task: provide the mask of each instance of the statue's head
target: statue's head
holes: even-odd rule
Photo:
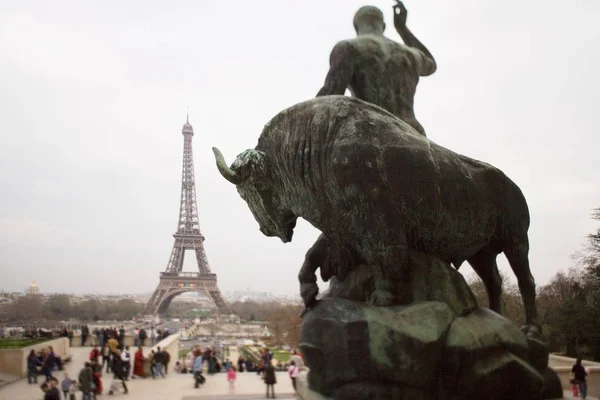
[[[297,218],[290,210],[283,206],[281,189],[274,182],[271,174],[268,157],[264,152],[252,149],[246,151],[240,154],[229,168],[226,163],[222,154],[217,148],[213,148],[218,168],[222,176],[230,182],[236,185],[239,194],[246,202],[259,225],[261,233],[270,237],[279,237],[284,243],[291,242]]]
[[[357,34],[366,33],[370,33],[383,34],[385,27],[384,19],[382,11],[378,8],[374,6],[363,6],[355,14],[353,23]]]

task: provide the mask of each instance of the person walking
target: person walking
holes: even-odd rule
[[[145,377],[144,370],[144,359],[143,350],[141,346],[139,346],[138,349],[135,354],[134,359],[134,367],[133,371],[132,378],[139,377]]]
[[[129,346],[125,346],[125,348],[122,352],[121,355],[121,359],[123,366],[124,371],[123,372],[125,379],[127,381],[131,371],[131,356],[129,350]]]
[[[103,347],[107,339],[106,333],[105,329],[101,329],[103,328],[99,329],[98,340],[98,345],[101,349]]]
[[[120,326],[118,337],[118,342],[119,350],[121,350],[121,352],[124,348],[125,332],[126,332],[123,325]]]
[[[150,328],[150,334],[151,346],[153,346],[155,345],[157,333],[155,329],[154,329],[152,325]]]
[[[166,348],[163,348],[162,352],[163,356],[163,363],[164,371],[165,375],[168,374],[168,366],[170,362],[170,355],[167,351]]]
[[[58,382],[56,378],[52,377],[50,380],[42,385],[42,390],[45,391],[44,400],[59,400],[61,399],[60,392],[57,387],[58,386]],[[46,389],[44,389],[44,385],[46,385]]]
[[[205,382],[205,378],[202,376],[203,362],[203,358],[202,354],[198,354],[194,359],[193,370],[194,381],[195,383],[194,387],[197,388],[202,384]]]
[[[159,373],[164,379],[165,377],[163,366],[165,361],[165,357],[164,352],[162,352],[160,347],[157,347],[157,350],[154,355],[155,364],[154,365],[155,373],[154,371],[153,377],[157,376]]]
[[[113,362],[113,372],[114,374],[112,383],[108,394],[110,395],[114,394],[118,387],[120,381],[123,388],[125,394],[128,394],[128,388],[125,382],[125,367],[121,357],[121,351],[117,350],[114,357]]]
[[[42,365],[41,361],[40,361],[35,352],[36,351],[32,349],[29,354],[27,358],[27,372],[28,384],[32,384],[32,383],[36,384],[38,383],[37,379],[38,373],[37,367]]]
[[[138,335],[139,335],[139,345],[143,347],[145,345],[145,341],[147,336],[147,334],[144,328],[141,328]]]
[[[52,370],[55,364],[54,356],[52,351],[51,351],[47,353],[43,359],[42,366],[42,371],[45,377],[47,383],[52,377]]]
[[[269,392],[271,392],[271,398],[275,398],[274,385],[277,383],[276,378],[275,370],[272,364],[272,363],[269,362],[265,367],[264,376],[264,381],[266,385],[266,397],[269,398]]]
[[[89,333],[89,329],[87,325],[84,325],[81,330],[81,347],[84,347],[85,345],[90,332]]]
[[[106,362],[106,373],[110,372],[110,361],[111,353],[110,348],[107,343],[104,343],[104,347],[102,349],[102,369],[104,366]]]
[[[571,372],[573,379],[578,386],[579,392],[581,399],[586,399],[587,391],[587,386],[586,377],[588,374],[584,367],[582,365],[582,358],[577,358],[576,362],[573,366]]]
[[[67,399],[73,380],[69,378],[69,377],[68,373],[64,373],[64,378],[62,382],[61,383],[61,389],[64,395],[64,399]]]
[[[82,392],[82,400],[92,400],[92,393],[94,389],[94,383],[93,372],[90,363],[86,362],[79,374],[78,379],[80,389]]]
[[[237,376],[236,375],[236,370],[234,366],[230,366],[232,367],[227,371],[227,380],[229,383],[229,393],[231,394],[235,393],[235,384]]]
[[[89,361],[91,362],[93,361],[98,363],[101,356],[101,353],[99,349],[95,346],[94,346],[90,353],[89,357]]]
[[[295,391],[297,391],[296,382],[297,379],[299,374],[299,368],[296,364],[295,361],[291,361],[290,365],[288,369],[288,372],[291,379],[294,390]]]

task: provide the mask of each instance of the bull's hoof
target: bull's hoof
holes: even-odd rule
[[[370,298],[369,304],[376,306],[389,306],[393,305],[394,297],[392,293],[388,291],[380,290],[375,290],[372,294]]]

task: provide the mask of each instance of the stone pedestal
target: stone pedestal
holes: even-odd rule
[[[406,306],[374,307],[356,299],[367,299],[373,283],[367,266],[360,266],[342,282],[335,282],[326,296],[304,316],[300,347],[310,370],[307,381],[310,391],[339,400],[352,399],[471,400],[477,398],[489,400],[538,400],[562,397],[562,392],[555,373],[548,366],[548,352],[543,342],[527,337],[507,319],[487,309],[477,307],[473,296],[462,276],[448,264],[425,255],[416,254],[410,258],[419,272],[412,275],[415,302]]]

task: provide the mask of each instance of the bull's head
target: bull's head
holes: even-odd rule
[[[230,182],[236,185],[239,194],[245,200],[259,225],[262,233],[270,237],[279,237],[284,243],[291,242],[297,218],[288,208],[283,206],[282,192],[283,188],[276,186],[267,156],[264,152],[252,149],[247,150],[239,155],[232,165],[228,166],[222,154],[217,148],[213,147],[217,166],[222,176]]]

